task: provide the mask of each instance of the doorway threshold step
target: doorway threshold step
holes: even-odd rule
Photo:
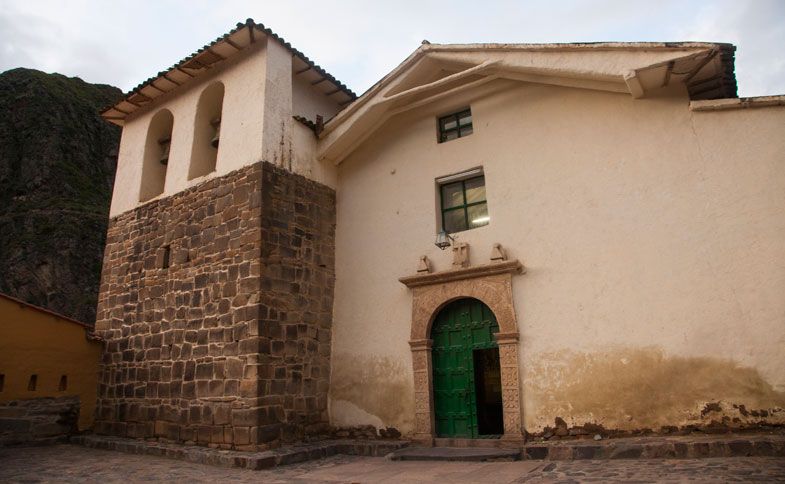
[[[408,460],[412,461],[416,460],[421,461],[466,461],[471,462],[494,461],[516,461],[521,459],[521,449],[483,448],[432,447],[409,447],[393,451],[385,457],[389,460],[398,461]]]

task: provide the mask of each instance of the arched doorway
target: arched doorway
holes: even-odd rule
[[[462,298],[448,304],[436,315],[431,330],[435,429],[437,437],[458,437],[462,438],[497,437],[504,433],[501,373],[498,345],[494,335],[499,332],[499,326],[492,311],[481,301],[471,298]]]

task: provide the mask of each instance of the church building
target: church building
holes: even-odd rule
[[[95,428],[98,433],[175,441],[243,450],[265,449],[345,427],[371,426],[430,446],[457,439],[495,439],[499,445],[517,445],[528,438],[742,428],[785,423],[785,96],[737,98],[733,45],[709,42],[422,45],[360,97],[271,30],[250,20],[139,85],[101,115],[123,128],[100,289],[96,333],[107,342],[101,363]]]

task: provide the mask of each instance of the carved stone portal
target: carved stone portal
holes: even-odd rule
[[[425,444],[432,444],[435,434],[430,330],[434,319],[441,309],[450,302],[463,298],[475,298],[486,304],[495,315],[500,329],[496,336],[500,357],[502,385],[504,440],[523,441],[518,348],[519,333],[512,298],[512,275],[525,272],[522,265],[517,259],[486,265],[406,277],[399,279],[413,292],[412,325],[410,343],[413,361],[415,401],[415,440]]]

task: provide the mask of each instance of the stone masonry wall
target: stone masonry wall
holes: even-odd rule
[[[108,341],[102,364],[96,423],[97,433],[170,440],[245,450],[266,448],[320,429],[327,421],[326,408],[334,269],[335,196],[333,190],[265,163],[258,163],[163,199],[154,201],[110,220],[100,294],[96,332]]]
[[[262,210],[262,267],[260,316],[264,361],[270,371],[260,383],[262,395],[271,394],[271,403],[284,415],[276,415],[286,422],[283,434],[284,440],[297,440],[309,433],[323,433],[329,424],[328,400],[334,282],[335,210],[335,192],[323,185],[265,164],[263,175]]]
[[[80,400],[78,396],[66,396],[56,398],[50,397],[18,400],[11,401],[0,404],[0,447],[14,445],[40,445],[66,441],[68,436],[77,432],[77,424],[80,408]]]

